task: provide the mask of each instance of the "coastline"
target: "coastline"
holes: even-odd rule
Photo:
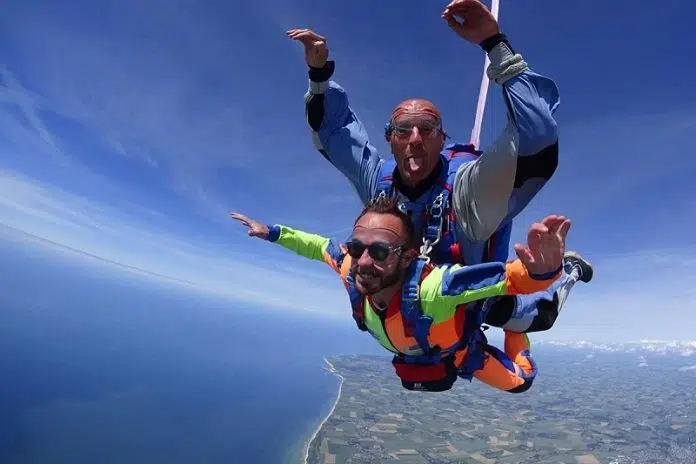
[[[337,405],[340,400],[342,392],[342,387],[345,379],[342,375],[338,373],[331,362],[325,357],[323,357],[324,362],[328,365],[328,371],[339,378],[339,384],[336,398],[331,408],[324,419],[318,425],[304,446],[302,454],[303,455],[302,462],[304,464],[308,464],[309,454],[312,444],[323,426],[333,414]]]

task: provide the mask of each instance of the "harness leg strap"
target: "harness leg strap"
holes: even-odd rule
[[[422,314],[420,303],[419,291],[422,274],[426,264],[426,260],[416,259],[411,265],[409,272],[409,277],[403,286],[402,295],[401,308],[402,316],[414,331],[414,337],[422,351],[424,356],[428,356],[431,351],[428,339],[430,327],[432,323],[432,319]]]

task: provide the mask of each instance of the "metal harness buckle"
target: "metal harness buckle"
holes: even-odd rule
[[[429,213],[432,219],[437,219],[439,223],[435,240],[431,242],[429,238],[423,237],[423,244],[420,248],[420,254],[419,259],[424,259],[428,264],[430,261],[430,254],[434,246],[440,241],[444,222],[443,212],[444,196],[444,192],[441,192],[433,202],[429,209]]]

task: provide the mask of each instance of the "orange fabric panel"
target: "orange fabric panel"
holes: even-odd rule
[[[505,331],[504,348],[505,354],[526,374],[530,374],[533,370],[532,366],[528,358],[520,353],[523,351],[529,350],[530,346],[527,334],[508,331]]]
[[[507,294],[511,295],[516,294],[529,294],[544,290],[556,280],[561,274],[562,270],[549,279],[543,280],[537,280],[530,277],[527,270],[519,259],[506,263],[506,282]]]
[[[492,356],[489,355],[484,363],[484,367],[481,369],[474,372],[474,377],[490,386],[504,391],[509,390],[524,384],[525,380],[516,374],[518,372],[512,372],[506,368],[503,364]]]
[[[418,344],[414,337],[407,332],[407,325],[399,309],[401,295],[397,294],[393,300],[388,311],[385,320],[385,330],[393,345],[396,349],[403,353],[408,353],[418,348]],[[431,346],[439,345],[443,350],[455,344],[462,335],[464,324],[464,311],[463,308],[458,311],[456,316],[444,322],[431,325],[429,340]]]

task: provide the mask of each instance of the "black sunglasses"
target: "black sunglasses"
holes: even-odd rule
[[[366,245],[356,239],[352,239],[345,244],[349,255],[354,259],[359,259],[367,248],[368,253],[371,258],[377,261],[382,261],[386,260],[391,252],[394,251],[398,253],[404,247],[400,246],[395,247],[383,242],[376,242],[369,245]]]

